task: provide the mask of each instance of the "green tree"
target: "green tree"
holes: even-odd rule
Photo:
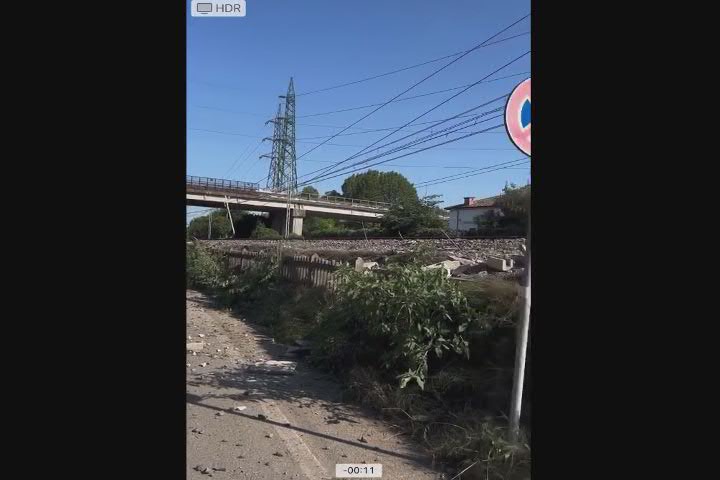
[[[318,195],[319,193],[317,189],[311,186],[306,186],[302,189],[301,193],[304,194],[309,194]]]
[[[219,239],[230,238],[232,235],[232,228],[226,210],[218,210],[212,210],[209,214],[199,217],[193,218],[187,228],[187,234],[189,238],[207,239],[209,231],[209,219],[212,214],[212,239]]]
[[[333,189],[334,190],[327,191],[323,194],[326,196],[342,197],[343,195],[342,193],[337,191]]]
[[[404,205],[412,205],[417,203],[418,199],[415,187],[410,183],[406,177],[396,172],[382,172],[374,170],[352,175],[345,180],[342,186],[343,196],[365,200],[369,200],[385,202]]]
[[[530,210],[531,196],[531,186],[527,185],[519,188],[516,184],[510,183],[505,186],[503,190],[503,195],[498,199],[498,203],[503,213],[503,217],[499,221],[500,227],[516,228],[526,232],[527,227],[528,215]]]
[[[446,220],[439,215],[437,205],[441,202],[437,200],[438,195],[432,195],[419,200],[409,201],[404,204],[400,203],[394,204],[381,220],[381,227],[390,235],[394,235],[398,232],[405,234],[414,234],[429,230],[446,228]]]

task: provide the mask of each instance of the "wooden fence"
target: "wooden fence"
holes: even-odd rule
[[[316,254],[311,256],[297,255],[283,256],[280,271],[281,277],[289,281],[319,287],[333,289],[337,284],[335,272],[340,266],[348,264],[340,261],[325,259]],[[228,266],[233,269],[241,271],[251,268],[270,259],[271,253],[249,251],[245,248],[240,251],[228,251]]]

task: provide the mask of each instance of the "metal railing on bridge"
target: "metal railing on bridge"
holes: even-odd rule
[[[305,200],[331,203],[344,206],[355,207],[365,207],[383,209],[388,209],[391,205],[390,203],[341,197],[316,194],[301,193],[293,196],[293,198]]]
[[[192,176],[186,176],[186,185],[197,186],[209,188],[230,190],[259,191],[259,184],[257,183],[246,182],[212,178]]]
[[[266,195],[275,196],[281,199],[287,198],[287,192],[271,191],[260,191],[258,183],[246,182],[195,176],[186,176],[186,185],[211,189],[230,191],[234,190],[239,191],[251,191]],[[327,203],[351,208],[356,207],[361,207],[379,209],[387,209],[391,207],[391,203],[376,201],[349,198],[344,197],[305,193],[298,193],[291,196],[295,200],[302,200],[310,202]]]

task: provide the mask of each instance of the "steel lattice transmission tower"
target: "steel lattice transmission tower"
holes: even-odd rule
[[[270,162],[269,173],[267,178],[266,187],[273,190],[280,190],[284,182],[284,150],[283,146],[284,124],[284,118],[282,115],[281,104],[278,104],[277,116],[265,123],[274,123],[273,137],[271,139],[267,137],[262,140],[272,140],[272,150],[270,155],[265,154],[260,157],[270,157]]]
[[[272,152],[270,156],[271,160],[266,187],[275,191],[287,191],[294,194],[297,190],[297,178],[295,136],[295,96],[293,79],[291,77],[287,94],[279,97],[285,99],[284,116],[279,104],[277,117],[265,123],[274,123],[274,127]]]

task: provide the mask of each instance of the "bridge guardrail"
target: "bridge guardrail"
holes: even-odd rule
[[[201,186],[210,188],[244,190],[259,191],[259,184],[255,183],[213,178],[192,176],[186,176],[186,185]]]
[[[227,190],[250,191],[270,195],[286,198],[286,194],[279,192],[264,192],[260,190],[258,183],[245,182],[239,181],[193,176],[186,176],[186,185],[202,187],[210,189]],[[350,198],[306,193],[300,193],[293,195],[292,199],[322,202],[351,207],[360,207],[380,209],[387,209],[391,207],[391,203],[368,200],[354,199]]]

